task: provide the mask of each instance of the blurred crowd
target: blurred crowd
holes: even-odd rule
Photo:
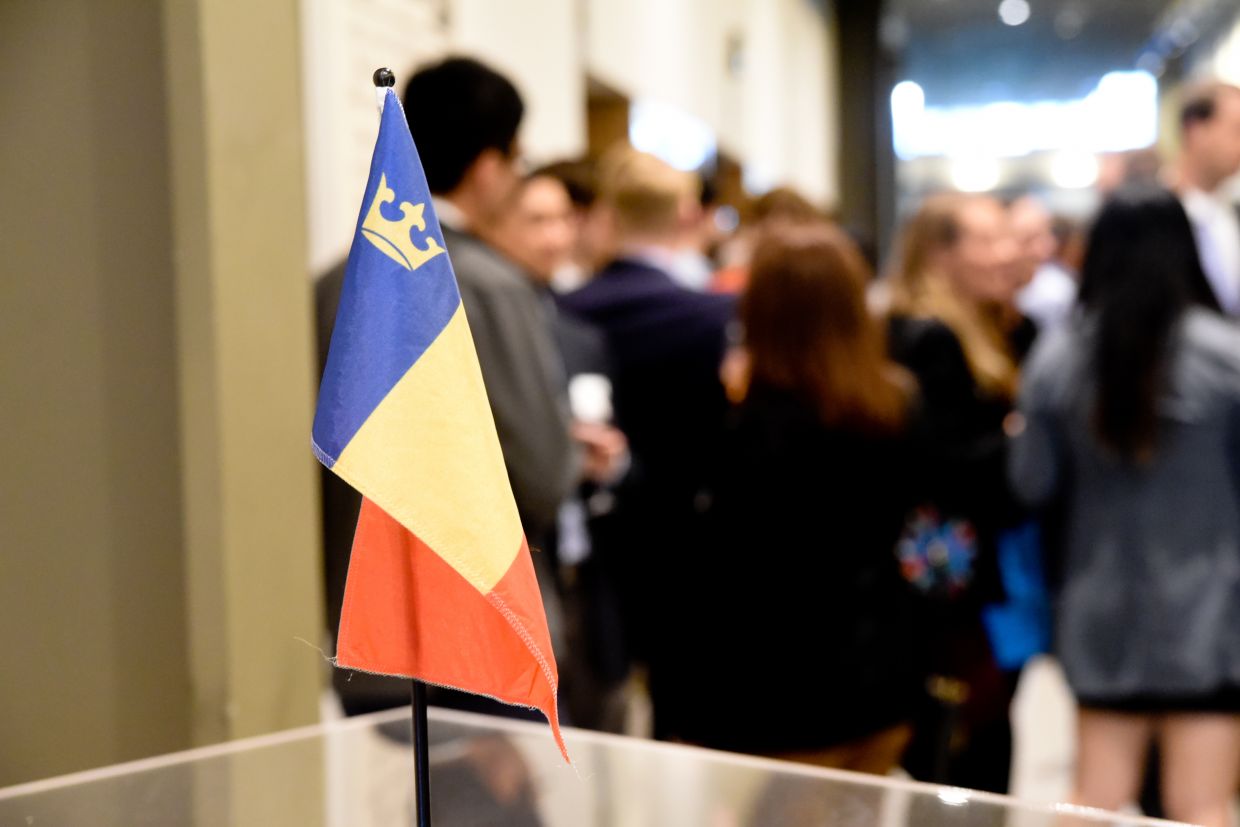
[[[867,246],[794,191],[780,188],[744,204],[718,205],[712,183],[629,147],[529,171],[520,164],[521,95],[506,78],[476,61],[454,57],[417,72],[404,92],[427,116],[410,123],[461,291],[517,503],[533,554],[560,666],[562,711],[569,725],[631,732],[635,696],[649,698],[654,737],[879,774],[901,767],[918,779],[1005,793],[1011,760],[1010,706],[1022,665],[1044,651],[1057,656],[1080,706],[1074,801],[1113,810],[1139,798],[1157,744],[1155,791],[1170,818],[1223,826],[1240,779],[1240,330],[1240,220],[1220,188],[1240,167],[1240,89],[1213,82],[1189,91],[1180,116],[1181,155],[1163,167],[1143,154],[1109,167],[1101,209],[1086,225],[1055,216],[1034,196],[936,193],[907,218],[880,274]],[[336,625],[357,501],[329,473],[324,492],[330,623]],[[349,713],[407,703],[406,684],[342,673],[336,686]],[[344,267],[319,281],[320,340],[325,353]],[[435,702],[486,710],[487,701],[442,693]]]

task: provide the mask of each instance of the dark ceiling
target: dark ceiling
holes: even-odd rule
[[[883,40],[898,61],[897,79],[912,79],[924,88],[928,106],[946,106],[977,104],[1005,100],[1079,99],[1093,89],[1101,76],[1110,71],[1134,69],[1173,0],[1028,0],[1031,12],[1028,21],[1016,27],[1003,24],[998,15],[999,0],[886,0],[884,11]]]

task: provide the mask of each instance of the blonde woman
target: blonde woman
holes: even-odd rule
[[[981,619],[984,605],[1003,599],[994,549],[998,532],[1016,521],[1018,512],[1004,479],[1005,419],[1010,415],[1017,386],[1017,366],[1005,336],[1000,310],[1010,293],[1010,271],[1017,253],[1004,207],[991,197],[951,193],[929,197],[905,226],[897,266],[887,281],[891,356],[914,374],[921,387],[922,505],[906,530],[899,549],[906,576],[927,595],[931,688],[906,765],[917,778],[1006,793],[1012,737],[1007,713],[1016,677],[998,670]]]

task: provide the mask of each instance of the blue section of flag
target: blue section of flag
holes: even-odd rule
[[[402,220],[400,203],[424,204],[425,231],[415,231],[415,243],[423,248],[428,237],[444,247],[441,230],[431,203],[431,196],[405,117],[395,93],[388,89],[370,173],[348,261],[313,427],[314,448],[321,461],[331,467],[374,409],[442,331],[460,304],[460,296],[448,256],[440,253],[414,271],[404,268],[363,236],[362,226],[383,178],[396,195],[395,201],[381,206],[383,217],[394,222]]]

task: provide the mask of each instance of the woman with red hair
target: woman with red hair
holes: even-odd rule
[[[882,774],[895,767],[911,734],[907,723],[919,685],[911,597],[892,553],[913,495],[906,489],[913,454],[908,443],[912,380],[886,357],[883,333],[865,307],[866,266],[854,244],[839,229],[820,224],[772,230],[756,247],[750,283],[739,307],[745,340],[743,361],[732,387],[743,398],[735,410],[721,451],[712,502],[712,542],[701,550],[706,591],[715,607],[696,634],[700,684],[693,688],[695,726],[684,733],[687,739],[710,746]],[[741,681],[739,694],[719,690]]]

